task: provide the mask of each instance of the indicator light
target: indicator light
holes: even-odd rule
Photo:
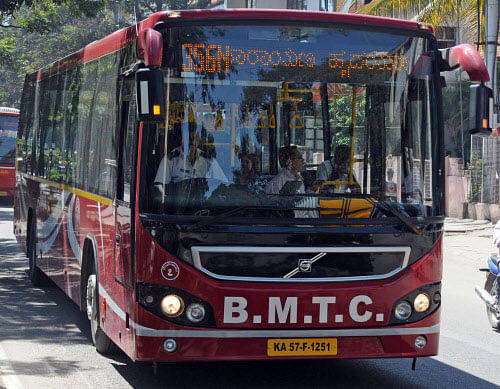
[[[164,347],[165,351],[170,352],[168,353],[174,352],[177,348],[177,344],[175,340],[173,339],[166,339],[164,343]]]
[[[427,340],[425,336],[417,336],[415,340],[415,347],[419,349],[423,349],[426,346]]]
[[[154,105],[153,108],[153,114],[156,115],[160,115],[160,106],[158,105]]]

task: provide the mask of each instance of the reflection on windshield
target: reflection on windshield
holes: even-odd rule
[[[425,52],[427,43],[424,39],[380,33],[308,27],[218,26],[172,28],[169,33],[177,40],[178,53],[175,57],[172,77],[166,78],[168,118],[165,123],[149,128],[143,139],[143,149],[152,151],[145,154],[145,185],[148,189],[141,205],[149,212],[189,215],[218,215],[236,207],[244,207],[248,216],[311,218],[330,217],[374,217],[380,212],[370,199],[398,203],[399,210],[409,216],[432,215],[432,162],[430,145],[432,132],[431,107],[432,92],[431,61]]]

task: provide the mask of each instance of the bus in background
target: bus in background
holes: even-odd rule
[[[0,198],[11,197],[12,199],[14,195],[15,177],[15,168],[16,142],[19,114],[19,110],[14,108],[0,107]]]
[[[475,48],[465,44],[440,52],[429,24],[359,15],[301,11],[252,9],[169,11],[157,13],[131,28],[121,30],[25,77],[18,137],[18,161],[13,231],[27,254],[31,281],[38,285],[46,274],[87,313],[96,349],[104,354],[117,345],[134,361],[196,361],[313,358],[413,358],[437,355],[440,323],[444,197],[443,122],[440,72],[463,66],[473,81],[485,82],[489,76]]]

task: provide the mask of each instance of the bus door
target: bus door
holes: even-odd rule
[[[117,191],[115,202],[115,253],[114,266],[115,280],[128,288],[133,289],[133,235],[134,231],[133,218],[133,204],[135,199],[133,195],[133,180],[135,148],[136,110],[135,101],[127,100],[122,101],[122,109],[119,140]]]

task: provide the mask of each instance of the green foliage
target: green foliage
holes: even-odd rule
[[[481,156],[478,152],[473,152],[471,155],[471,161],[467,165],[466,169],[470,172],[471,180],[471,191],[467,199],[468,202],[480,202],[481,198],[481,194],[482,188],[481,186],[482,182],[482,172],[483,160]]]
[[[26,10],[26,12],[16,18],[16,24],[24,29],[23,30],[29,33],[33,32],[37,32],[41,34],[47,34],[54,29],[54,27],[61,24],[61,18],[60,16],[61,6],[52,0],[36,3],[35,3],[33,7]]]
[[[16,40],[14,36],[6,34],[0,39],[0,63],[7,63],[11,62],[12,58],[12,55],[15,49],[16,44]]]
[[[352,128],[352,109],[353,89],[350,85],[345,85],[341,88],[343,92],[341,96],[336,96],[329,104],[330,125],[334,134],[336,145],[350,145],[350,141]],[[358,88],[356,99],[356,128],[355,141],[357,145],[364,137],[364,133],[360,132],[365,123],[365,111],[366,93],[364,89],[360,92]]]
[[[134,24],[134,5],[136,10],[138,22],[154,12],[170,9],[205,8],[211,1],[172,0],[168,1],[156,0],[148,1],[140,0],[0,0],[0,16],[3,23],[0,27],[0,105],[19,107],[25,74],[30,73],[54,61],[80,49],[92,41],[100,39],[118,28]],[[117,18],[118,13],[122,18]]]

